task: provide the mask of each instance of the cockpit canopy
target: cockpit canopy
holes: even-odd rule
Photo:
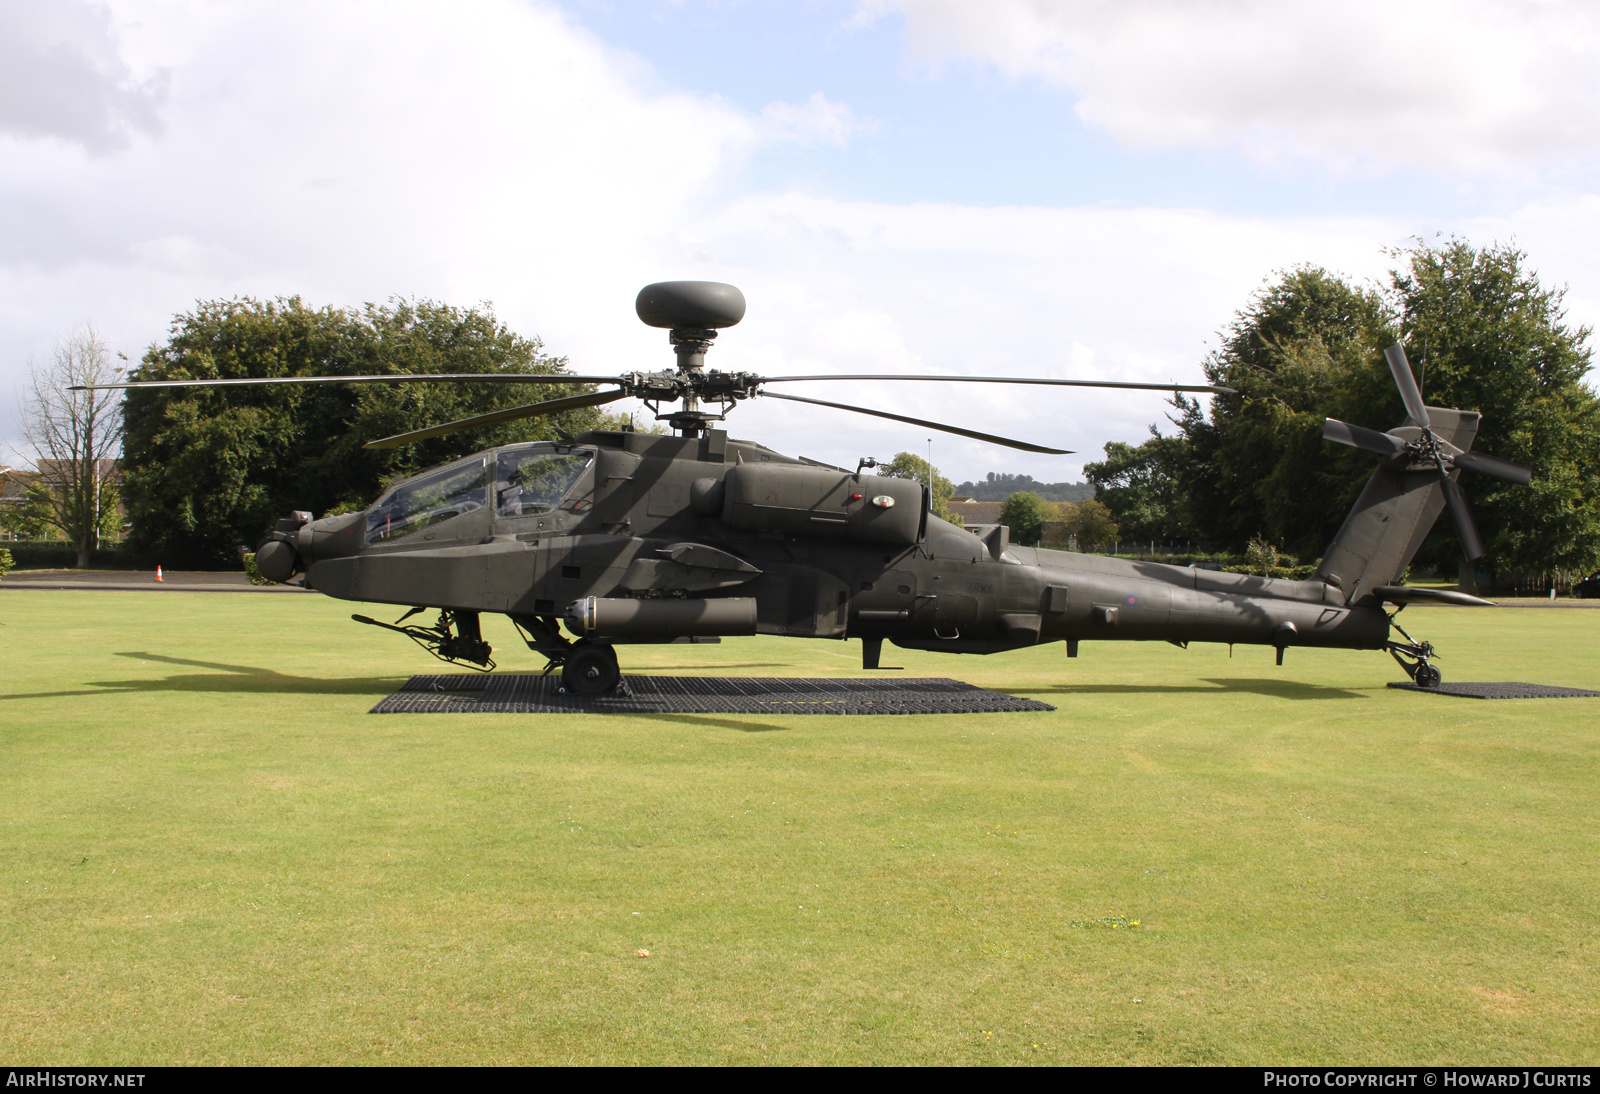
[[[492,502],[498,517],[511,519],[548,512],[558,507],[581,480],[594,459],[594,449],[547,442],[516,445],[477,455],[427,472],[393,485],[367,512],[366,543],[393,541],[483,508]]]
[[[549,512],[559,506],[578,483],[595,458],[594,449],[550,444],[532,444],[499,450],[495,455],[497,515],[506,519]]]

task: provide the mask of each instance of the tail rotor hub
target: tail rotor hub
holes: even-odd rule
[[[1465,434],[1464,449],[1434,434],[1432,414],[1423,399],[1402,348],[1396,344],[1384,352],[1409,417],[1404,425],[1384,433],[1330,418],[1325,421],[1323,438],[1378,454],[1394,470],[1437,472],[1439,486],[1461,542],[1464,555],[1470,562],[1486,553],[1461,489],[1453,476],[1460,471],[1469,470],[1518,485],[1527,485],[1533,475],[1530,468],[1469,449],[1475,426]],[[1465,412],[1449,411],[1452,421],[1459,421]]]

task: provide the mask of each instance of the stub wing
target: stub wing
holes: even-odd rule
[[[1402,586],[1385,586],[1374,587],[1371,592],[1382,601],[1399,605],[1414,603],[1441,603],[1459,606],[1496,606],[1493,602],[1455,590]]]

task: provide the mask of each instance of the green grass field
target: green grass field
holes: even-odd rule
[[[884,717],[367,715],[406,676],[438,666],[400,637],[348,622],[353,606],[311,596],[0,591],[0,802],[0,1058],[14,1064],[305,1063],[1595,1063],[1600,1054],[1600,700],[1475,701],[1388,691],[1399,672],[1386,655],[1292,650],[1277,669],[1270,649],[1091,643],[1071,662],[1060,644],[1004,657],[948,657],[886,649],[885,662],[1047,700],[1056,714]],[[1600,611],[1410,609],[1403,622],[1441,647],[1446,680],[1517,680],[1600,688]],[[859,674],[859,644],[747,638],[715,647],[628,648],[626,671],[801,676]],[[485,626],[507,672],[539,668],[497,619]]]

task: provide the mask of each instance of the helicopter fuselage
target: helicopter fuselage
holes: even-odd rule
[[[569,443],[510,446],[478,454],[396,484],[367,511],[309,522],[291,535],[310,587],[342,599],[508,616],[536,636],[528,644],[550,654],[557,621],[593,642],[666,641],[696,635],[756,633],[864,641],[870,668],[884,639],[906,648],[981,655],[1063,640],[1074,655],[1081,640],[1201,641],[1380,649],[1389,641],[1389,618],[1379,605],[1347,605],[1339,590],[1321,582],[1272,579],[1010,544],[1001,526],[971,531],[932,516],[925,485],[798,460],[712,430],[690,437],[618,432],[587,432]]]

